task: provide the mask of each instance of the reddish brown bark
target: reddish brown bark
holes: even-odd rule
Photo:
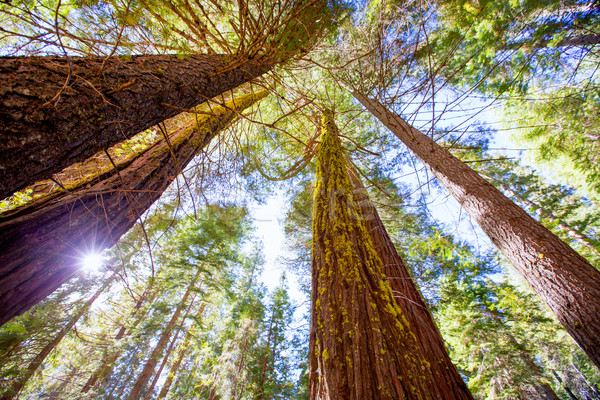
[[[212,116],[198,117],[199,123],[178,130],[170,135],[169,143],[164,138],[134,159],[119,165],[118,171],[112,170],[65,192],[61,191],[35,201],[21,209],[0,216],[0,320],[1,324],[22,313],[52,292],[68,279],[80,268],[82,255],[90,249],[100,251],[115,244],[119,238],[133,226],[140,217],[159,197],[180,172],[193,158],[216,134],[236,117],[238,112],[250,106],[268,93],[262,92],[242,96],[227,103],[225,107],[214,107]]]
[[[413,332],[416,337],[424,358],[428,361],[434,381],[443,399],[474,399],[450,358],[441,335],[419,290],[413,280],[404,261],[398,253],[366,191],[359,178],[354,173],[352,177],[354,187],[353,198],[360,208],[361,214],[366,228],[372,238],[375,251],[381,259],[383,266],[383,272],[391,287],[395,300],[403,311]]]
[[[541,297],[560,322],[595,364],[600,368],[600,273],[580,255],[539,223],[469,167],[380,103],[357,92],[353,92],[354,97],[360,102],[407,146],[414,152],[482,228],[493,242],[527,281],[535,292]]]
[[[311,313],[309,399],[443,399],[428,362],[423,358],[420,347],[404,312],[393,299],[392,290],[383,273],[383,263],[363,222],[360,209],[352,198],[352,187],[335,125],[330,113],[323,116],[323,131],[318,155],[317,180],[314,197],[313,220],[312,299]]]
[[[182,108],[190,108],[267,72],[275,63],[270,60],[240,60],[224,55],[196,55],[183,57],[176,55],[145,55],[141,56],[104,58],[96,57],[72,57],[68,59],[59,57],[0,57],[0,199],[53,174],[74,163],[83,161],[96,153],[180,113]]]

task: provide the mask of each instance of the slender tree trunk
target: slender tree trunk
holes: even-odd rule
[[[174,348],[180,333],[183,330],[185,321],[186,320],[193,305],[195,300],[195,295],[191,301],[181,322],[173,337],[170,341],[169,347],[167,349],[163,357],[162,356],[162,361],[150,385],[147,390],[144,400],[149,400],[153,393],[154,388],[157,382],[161,375],[164,368],[167,363],[170,356]]]
[[[240,112],[265,96],[267,92],[263,91],[256,94],[243,95],[221,106],[212,108],[213,115],[198,116],[195,124],[179,129],[169,136],[169,140],[163,139],[132,160],[128,160],[89,182],[85,182],[74,188],[51,194],[12,212],[8,212],[0,216],[0,309],[4,310],[0,318],[0,325],[22,313],[52,292],[73,275],[80,267],[84,249],[94,249],[100,251],[115,244],[122,235],[127,232],[201,149],[205,147],[216,134],[230,123]]]
[[[154,288],[153,283],[155,281],[151,281],[147,288],[137,301],[129,318],[134,318],[133,324],[129,327],[123,323],[113,341],[116,345],[123,337],[130,335],[132,330],[142,321],[147,313],[143,312],[139,316],[137,315],[146,301],[151,305],[159,292],[158,288]],[[121,353],[121,346],[117,345],[116,349],[111,346],[107,351],[102,360],[99,366],[92,374],[85,384],[81,391],[83,393],[89,392],[96,384],[101,379],[106,379],[112,368],[114,362],[117,360]]]
[[[273,310],[270,321],[266,347],[268,350],[264,357],[261,369],[261,375],[258,386],[259,390],[256,400],[262,400],[264,397],[264,392],[265,392],[264,388],[269,359],[272,354],[274,357],[275,351],[274,353],[275,347],[271,353],[271,343],[273,332],[273,322],[275,313]],[[275,340],[272,341],[275,342]]]
[[[117,275],[115,272],[109,279],[108,278],[90,299],[86,301],[84,305],[73,315],[69,321],[59,332],[52,341],[49,342],[33,359],[29,364],[21,377],[12,386],[10,391],[3,394],[0,398],[0,400],[8,400],[15,399],[26,384],[42,364],[46,358],[59,344],[62,340],[71,330],[83,315],[88,312],[89,309],[98,298],[113,282]]]
[[[403,311],[394,300],[392,290],[383,273],[383,263],[363,222],[360,209],[352,198],[352,187],[340,141],[331,113],[327,112],[323,115],[323,126],[317,164],[317,179],[314,196],[313,215],[312,301],[311,312],[309,399],[443,399],[428,363],[422,356],[419,344]]]
[[[103,58],[99,57],[0,57],[0,199],[45,178],[76,162],[81,162],[94,154],[180,113],[182,109],[187,109],[234,88],[270,70],[275,63],[267,59],[248,60],[213,54],[181,57],[177,55],[151,55]]]
[[[493,242],[527,281],[535,292],[540,296],[579,345],[596,365],[600,368],[600,273],[574,250],[545,228],[493,186],[462,162],[380,103],[357,92],[353,92],[354,97],[395,134],[408,148],[412,150],[484,230]]]
[[[154,372],[156,366],[168,343],[174,328],[181,314],[186,307],[190,307],[188,300],[203,270],[198,268],[197,272],[172,316],[162,333],[159,340],[133,386],[128,398],[131,400],[138,400],[144,385],[150,378]]]
[[[383,263],[383,274],[387,278],[396,302],[402,310],[418,342],[423,356],[428,363],[431,373],[443,399],[474,399],[450,358],[441,335],[433,319],[421,294],[401,257],[398,253],[385,228],[362,183],[356,174],[352,172],[352,180],[354,185],[353,196],[354,200],[360,209],[364,224],[373,242],[374,248]]]
[[[565,391],[572,400],[580,400],[572,391],[567,384],[565,384],[563,380],[556,372],[557,371],[553,371],[552,370],[553,374],[557,380],[562,386]]]
[[[182,344],[179,347],[179,351],[175,360],[170,369],[166,379],[157,397],[157,400],[164,399],[167,395],[173,382],[176,375],[177,375],[182,362],[186,355],[188,347],[193,336],[191,328],[186,334]],[[198,318],[202,316],[206,303],[202,303],[199,311],[197,314]]]

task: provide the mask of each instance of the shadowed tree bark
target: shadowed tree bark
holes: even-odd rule
[[[0,57],[0,199],[45,178],[76,162],[80,162],[93,155],[187,109],[234,88],[270,70],[274,64],[273,59],[237,59],[231,56],[210,54],[186,56],[170,55],[151,55],[103,58],[99,57]]]
[[[82,182],[76,187],[51,194],[13,211],[0,216],[0,321],[0,325],[22,313],[52,292],[68,279],[80,268],[81,258],[90,249],[97,252],[114,245],[123,234],[127,232],[201,149],[205,147],[216,134],[225,127],[243,110],[267,95],[266,90],[255,94],[243,95],[229,102],[225,106],[213,107],[211,115],[198,116],[195,123],[177,130],[131,160],[126,160],[113,169],[96,177],[90,182]]]
[[[600,273],[585,259],[534,219],[469,167],[376,100],[354,91],[354,97],[400,139],[408,148],[414,152],[456,199],[459,203],[482,228],[493,242],[527,281],[535,292],[541,297],[560,322],[595,364],[600,368]]]
[[[352,198],[352,186],[346,165],[346,161],[331,113],[327,112],[323,115],[323,127],[317,165],[317,179],[314,197],[313,214],[312,302],[311,313],[309,399],[444,399],[428,361],[423,357],[420,346],[405,312],[393,298],[392,288],[383,273],[383,263],[365,226],[360,208]]]

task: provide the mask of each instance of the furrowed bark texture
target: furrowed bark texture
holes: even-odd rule
[[[359,208],[366,228],[372,239],[375,251],[383,263],[383,274],[387,279],[392,290],[395,301],[403,311],[412,331],[416,337],[423,356],[428,362],[435,385],[443,399],[473,399],[472,395],[451,360],[447,351],[442,337],[431,315],[419,290],[413,280],[404,261],[398,253],[364,187],[356,174],[352,174],[352,181],[354,186],[353,197]]]
[[[383,266],[361,217],[359,208],[352,198],[352,187],[346,167],[346,163],[332,115],[326,112],[323,117],[323,132],[318,156],[317,179],[314,197],[313,220],[312,299],[311,313],[309,399],[442,399],[433,379],[429,364],[421,355],[419,345],[403,312],[393,298],[392,291],[382,271]]]
[[[523,276],[534,290],[544,301],[560,322],[595,364],[600,368],[600,273],[579,254],[531,217],[498,190],[466,165],[377,101],[357,92],[353,92],[354,97],[400,139],[408,148],[412,150],[483,229],[493,242]]]
[[[0,199],[45,178],[76,162],[81,162],[94,154],[180,113],[182,108],[190,108],[267,72],[275,64],[269,60],[238,60],[225,55],[197,55],[182,57],[175,55],[145,55],[125,58],[72,57],[68,59],[59,57],[0,57]]]
[[[241,96],[221,106],[212,108],[214,115],[198,116],[196,123],[178,130],[170,135],[169,141],[163,139],[134,159],[119,165],[118,171],[112,170],[76,187],[50,195],[0,217],[0,325],[23,312],[44,298],[72,276],[80,267],[82,255],[91,250],[98,252],[115,244],[120,237],[130,229],[201,149],[206,146],[215,135],[235,118],[239,112],[267,95],[266,90],[258,93]]]
[[[59,345],[62,340],[73,328],[76,324],[98,298],[112,283],[118,274],[114,273],[110,278],[106,280],[96,293],[73,315],[69,321],[59,332],[33,359],[27,367],[21,378],[11,386],[11,391],[3,394],[0,398],[0,400],[11,400],[17,398],[20,392],[51,352]]]

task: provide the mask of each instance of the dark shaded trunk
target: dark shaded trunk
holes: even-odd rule
[[[594,33],[587,34],[584,34],[563,38],[555,44],[555,47],[583,47],[594,46],[600,44],[600,34]],[[513,43],[501,46],[500,50],[517,50],[522,48],[543,49],[548,48],[552,40],[543,39],[532,43],[522,42]]]
[[[351,174],[354,187],[353,197],[359,208],[366,228],[372,239],[375,251],[383,263],[383,273],[388,281],[393,293],[394,299],[403,311],[412,331],[416,337],[423,356],[427,362],[436,385],[443,399],[474,399],[450,358],[441,335],[419,290],[413,280],[404,261],[398,253],[385,228],[362,183],[356,174]]]
[[[0,398],[0,400],[10,400],[16,398],[20,392],[44,361],[49,354],[57,347],[64,337],[68,334],[83,315],[88,312],[89,308],[112,283],[118,274],[115,273],[108,279],[102,285],[90,299],[86,301],[84,305],[73,315],[69,321],[59,332],[52,341],[49,342],[33,359],[26,368],[20,379],[11,386],[10,392],[4,393]]]
[[[269,60],[240,60],[224,55],[145,55],[137,56],[103,58],[99,57],[32,57],[0,57],[0,199],[45,178],[76,162],[82,162],[96,153],[180,113],[182,108],[187,109],[234,88],[268,71],[275,64]]]
[[[354,91],[353,96],[398,137],[409,149],[413,151],[488,235],[492,241],[527,281],[535,292],[541,297],[560,322],[595,364],[600,368],[600,273],[585,259],[534,219],[469,167],[380,103]]]
[[[186,334],[182,344],[181,344],[176,358],[170,369],[166,379],[157,397],[157,400],[165,398],[168,394],[175,377],[177,375],[182,362],[186,355],[188,347],[193,336],[191,328]],[[206,303],[202,303],[199,311],[197,314],[198,318],[202,316]]]
[[[330,113],[323,115],[323,131],[318,155],[317,174],[313,210],[312,298],[311,313],[309,399],[443,399],[428,362],[422,356],[420,347],[404,312],[394,300],[392,290],[383,273],[383,263],[363,222],[360,209],[352,198],[352,187],[336,126]]]
[[[22,313],[52,292],[68,279],[80,268],[81,257],[88,248],[98,252],[114,245],[121,236],[128,231],[202,148],[237,116],[240,112],[268,94],[264,91],[259,93],[240,96],[222,106],[212,108],[213,115],[198,116],[196,123],[173,132],[167,142],[164,138],[134,159],[121,163],[118,167],[74,188],[58,192],[34,201],[24,207],[0,216],[0,309],[4,311],[0,318],[0,325]]]
[[[570,388],[556,372],[557,371],[552,371],[556,379],[562,386],[565,391],[572,400],[580,400],[572,391]]]
[[[203,271],[203,268],[198,268],[196,274],[185,293],[162,333],[159,340],[150,355],[143,369],[140,373],[128,397],[131,400],[138,400],[144,386],[153,374],[156,366],[170,340],[173,331],[178,321],[181,314],[186,308],[189,310],[192,304],[188,304],[188,299],[192,293],[198,279]]]

